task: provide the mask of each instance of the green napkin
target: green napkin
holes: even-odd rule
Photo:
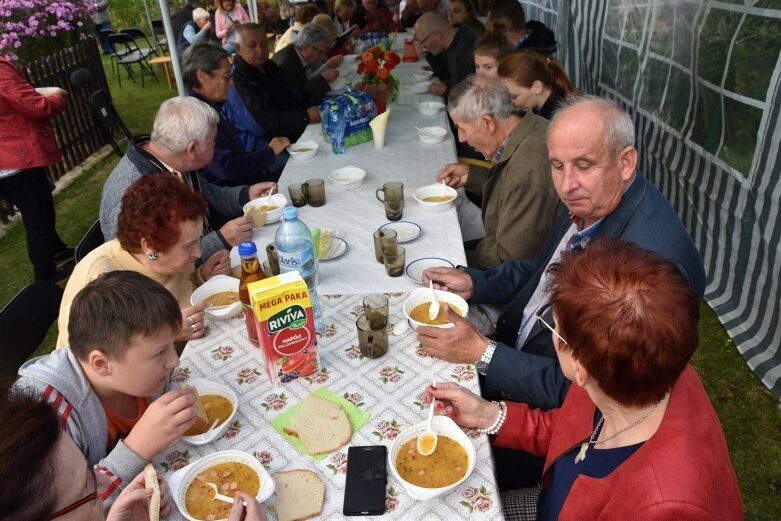
[[[311,393],[311,394],[332,402],[339,404],[346,413],[352,427],[353,435],[370,419],[370,414],[362,410],[341,396],[325,388],[319,388]],[[292,416],[300,411],[301,407],[301,402],[300,402],[278,416],[270,422],[272,426],[282,437],[286,439],[295,447],[303,453],[311,457],[315,460],[321,460],[327,457],[328,453],[315,456],[310,455],[306,450],[303,444],[298,437],[287,434],[283,429],[291,424],[291,420]]]

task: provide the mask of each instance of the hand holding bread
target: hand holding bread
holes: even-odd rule
[[[171,509],[169,502],[169,490],[167,484],[160,473],[156,471],[152,465],[148,466],[125,487],[111,507],[106,517],[106,521],[158,521],[167,517]],[[149,487],[155,483],[157,483],[157,488]],[[147,486],[147,479],[151,480]]]

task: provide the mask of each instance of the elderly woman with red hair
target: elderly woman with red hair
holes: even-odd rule
[[[132,184],[123,197],[118,221],[117,238],[93,250],[76,265],[65,289],[58,320],[59,334],[56,345],[63,348],[68,342],[68,324],[71,302],[80,289],[103,273],[118,270],[128,270],[142,273],[166,287],[174,296],[182,309],[182,329],[176,337],[179,342],[203,336],[205,304],[190,306],[190,297],[196,287],[215,275],[230,271],[229,253],[225,250],[215,253],[196,270],[195,263],[201,256],[200,240],[208,206],[203,196],[172,176],[143,176]]]
[[[510,519],[577,520],[743,519],[738,486],[719,420],[694,369],[688,363],[697,345],[698,301],[675,265],[657,255],[616,239],[598,239],[587,247],[563,254],[559,263],[552,266],[550,287],[552,319],[541,314],[536,318],[550,329],[558,359],[565,376],[573,382],[561,408],[545,411],[533,409],[522,403],[489,402],[452,383],[439,384],[426,390],[425,399],[438,398],[443,404],[440,411],[451,416],[460,426],[476,428],[492,436],[496,446],[525,450],[546,458],[539,498],[530,491],[512,491],[502,496],[505,513]]]

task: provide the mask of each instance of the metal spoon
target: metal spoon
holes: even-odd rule
[[[432,280],[430,278],[430,285],[431,299],[432,299],[429,310],[429,317],[431,321],[435,320],[439,313],[440,308],[440,304],[438,300],[434,289]]]
[[[417,438],[417,450],[421,455],[426,456],[430,455],[435,451],[438,441],[438,437],[432,428],[432,422],[436,399],[432,397],[428,415],[426,429],[419,434]],[[436,381],[432,379],[432,386],[435,386]]]
[[[233,504],[236,500],[233,498],[219,493],[216,484],[209,482],[205,482],[205,485],[210,488],[214,491],[215,495],[213,499],[221,501],[226,503]],[[247,503],[242,500],[242,505],[246,507]]]

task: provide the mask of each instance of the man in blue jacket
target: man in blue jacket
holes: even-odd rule
[[[520,401],[545,410],[560,406],[569,386],[558,365],[549,330],[541,327],[535,317],[541,312],[549,323],[546,268],[566,249],[586,246],[590,240],[602,235],[614,236],[660,254],[676,264],[700,298],[704,294],[705,276],[701,259],[688,233],[664,196],[637,171],[637,151],[634,146],[634,127],[629,116],[614,103],[600,98],[584,96],[568,100],[554,118],[548,133],[548,147],[554,185],[566,208],[560,213],[538,254],[534,258],[505,262],[492,270],[433,268],[424,272],[424,284],[431,278],[436,286],[456,293],[476,304],[505,306],[498,318],[493,339],[482,335],[472,323],[447,310],[455,327],[448,329],[420,327],[417,336],[428,353],[451,362],[475,364],[483,380],[483,395]]]

